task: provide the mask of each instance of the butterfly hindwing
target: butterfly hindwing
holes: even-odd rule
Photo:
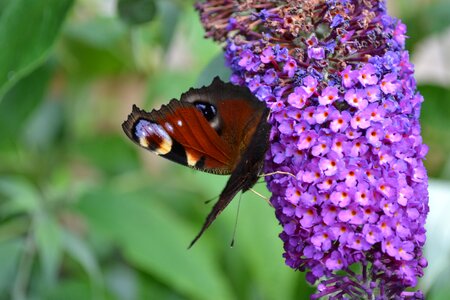
[[[268,146],[268,140],[270,131],[270,127],[266,120],[268,113],[267,109],[256,127],[256,131],[252,136],[251,140],[241,157],[241,159],[236,167],[233,171],[226,185],[220,195],[218,200],[214,205],[211,211],[208,215],[201,229],[189,246],[189,248],[193,246],[206,230],[214,221],[221,212],[225,209],[239,191],[245,192],[251,188],[257,181],[262,170],[264,156]]]

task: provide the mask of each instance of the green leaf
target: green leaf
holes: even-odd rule
[[[138,277],[137,272],[128,265],[121,263],[115,263],[114,265],[108,268],[105,275],[108,288],[111,291],[116,295],[117,299],[126,300],[130,300],[137,299],[138,291]]]
[[[69,23],[64,31],[64,36],[95,48],[108,50],[112,50],[125,40],[127,32],[127,28],[123,23],[116,19],[111,17],[98,17],[91,18],[83,22],[73,23]]]
[[[20,138],[24,128],[25,122],[42,101],[46,90],[47,84],[52,73],[53,67],[50,63],[46,63],[29,74],[22,79],[12,88],[5,94],[2,102],[0,102],[0,136],[2,136],[0,143],[4,144],[4,139],[8,138],[17,142]]]
[[[50,78],[53,73],[54,67],[54,63],[46,63],[41,66],[17,82],[12,88],[8,90],[0,104],[0,151],[3,155],[0,155],[0,172],[9,172],[20,169],[24,165],[30,166],[26,157],[30,153],[27,148],[21,148],[24,136],[24,132],[28,129],[27,122],[33,114],[40,106],[45,96],[46,89]]]
[[[87,138],[80,141],[74,150],[75,150],[86,158],[95,166],[99,167],[104,171],[113,174],[120,174],[128,170],[139,167],[138,155],[137,157],[136,147],[127,141],[125,134],[121,136],[115,134],[113,135],[109,135],[98,135]]]
[[[1,17],[9,3],[13,1],[14,0],[0,0],[0,17]]]
[[[0,211],[0,216],[4,217],[10,215],[18,213],[25,212],[31,213],[37,211],[39,205],[39,201],[40,195],[38,191],[27,179],[20,177],[14,177],[0,177],[0,195],[5,196],[10,200],[3,204]]]
[[[193,85],[188,82],[194,82],[195,77],[184,74],[179,73],[170,71],[165,71],[149,78],[148,91],[145,102],[145,107],[152,107],[159,106],[159,104],[155,103],[158,99],[160,102],[162,98],[166,102],[170,99],[174,98],[178,99],[182,93],[189,89]]]
[[[198,13],[191,8],[181,19],[180,17],[179,33],[182,33],[184,37],[182,40],[186,40],[186,47],[183,43],[182,47],[185,48],[186,55],[192,53],[195,64],[198,64],[200,70],[207,66],[217,55],[223,54],[223,50],[221,46],[216,43],[211,39],[205,39],[204,36],[205,33],[202,24],[198,20]],[[198,71],[196,71],[196,75],[198,76]]]
[[[166,49],[169,47],[175,32],[176,32],[176,27],[178,23],[180,15],[180,8],[172,1],[158,1],[157,4],[158,5],[159,17],[161,18],[160,27],[160,33],[161,43],[164,49]]]
[[[53,146],[62,132],[63,120],[63,106],[61,102],[53,101],[46,101],[33,113],[26,124],[23,138],[23,142],[27,148],[30,148],[34,150],[48,150]]]
[[[35,226],[36,244],[40,257],[41,257],[44,274],[46,281],[53,285],[56,281],[57,275],[61,261],[62,255],[62,237],[59,225],[52,217],[43,213],[37,213],[35,221]]]
[[[232,299],[232,293],[225,276],[220,272],[218,259],[214,257],[213,253],[206,243],[198,244],[194,249],[186,250],[190,240],[195,235],[196,231],[170,213],[155,201],[149,201],[152,197],[152,191],[147,189],[131,193],[125,193],[108,189],[103,189],[91,193],[82,198],[79,206],[81,211],[87,218],[91,227],[113,236],[119,243],[129,261],[139,268],[148,272],[187,297],[197,299]]]
[[[443,127],[449,125],[449,121],[448,117],[450,114],[450,89],[445,87],[430,85],[422,85],[418,87],[421,94],[422,94],[425,100],[422,107],[421,120],[426,123],[437,127]]]
[[[146,23],[152,20],[156,14],[156,6],[154,0],[119,0],[117,8],[120,18],[130,25],[138,25]]]
[[[11,286],[16,274],[17,266],[19,262],[19,254],[22,249],[23,245],[23,240],[19,238],[1,242],[0,245],[0,299],[5,299],[9,298],[6,295]]]
[[[424,18],[429,26],[427,31],[428,35],[433,33],[442,32],[447,29],[450,25],[450,4],[448,0],[438,0],[432,2],[425,11],[424,14],[425,14]]]
[[[424,3],[421,1],[397,0],[393,6],[396,7],[396,11],[399,15],[398,17],[407,25],[408,29],[407,36],[409,37],[406,44],[409,49],[414,49],[416,45],[420,44],[421,40],[425,39],[434,34],[438,34],[444,32],[450,26],[450,2],[447,0],[435,0]]]
[[[183,300],[187,297],[183,297],[178,294],[169,286],[163,284],[163,283],[155,281],[156,280],[145,274],[141,274],[145,276],[140,277],[139,295],[134,299],[162,299],[179,300]]]
[[[15,0],[10,1],[0,19],[0,45],[3,45],[0,57],[0,99],[10,87],[12,87],[17,81],[39,65],[45,60],[64,20],[68,11],[74,0]]]
[[[450,114],[450,89],[437,86],[428,85],[424,86],[420,86],[419,89],[425,100],[422,106],[421,119],[423,139],[430,149],[425,162],[429,175],[435,177],[444,175],[446,178],[450,179],[450,174],[449,170],[445,170],[445,168],[449,159],[450,147],[450,131],[447,129],[450,127],[450,123],[448,117]]]
[[[308,295],[310,291],[308,286],[302,278],[299,273],[285,265],[284,258],[282,257],[283,249],[282,242],[278,236],[282,229],[275,216],[274,209],[267,204],[264,200],[250,192],[242,195],[241,212],[238,222],[235,245],[235,249],[241,252],[244,263],[248,264],[252,280],[258,288],[259,297],[266,299],[295,299],[294,289],[301,289],[304,295]],[[262,190],[261,186],[256,189]]]
[[[96,294],[101,294],[101,290],[103,283],[103,281],[99,265],[94,254],[84,240],[80,239],[78,236],[67,230],[63,230],[63,244],[66,252],[78,262],[88,274],[90,279],[93,284],[94,290]]]
[[[448,279],[450,275],[450,269],[448,268],[444,270],[443,270],[439,277],[436,277],[432,283],[433,284],[430,290],[426,293],[426,297],[424,297],[428,300],[447,300],[449,299],[450,291],[450,286],[448,283]],[[447,259],[448,261],[448,256]]]
[[[95,299],[100,299],[98,298],[94,298],[91,293],[91,289],[87,280],[83,280],[80,278],[69,278],[60,280],[56,286],[50,289],[44,289],[40,291],[39,296],[33,299],[59,300],[63,299],[66,300]]]
[[[95,17],[82,22],[68,23],[63,35],[64,46],[62,54],[62,59],[65,65],[71,70],[72,80],[77,77],[84,81],[89,81],[102,75],[109,74],[115,74],[125,70],[130,63],[130,56],[126,25],[121,22],[116,18],[108,17]]]
[[[205,85],[209,85],[214,77],[218,76],[224,81],[229,81],[231,74],[231,70],[225,67],[225,62],[223,53],[219,53],[214,57],[208,65],[204,68],[197,81],[199,86]]]

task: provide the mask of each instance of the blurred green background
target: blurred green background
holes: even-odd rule
[[[199,229],[211,206],[203,203],[221,192],[227,178],[205,174],[174,164],[139,149],[126,138],[120,126],[134,103],[149,110],[178,96],[190,87],[208,83],[218,73],[225,79],[229,71],[224,68],[220,46],[203,38],[203,30],[190,0],[0,0],[0,179],[0,299],[307,299],[312,289],[305,284],[303,274],[285,267],[282,257],[282,244],[278,237],[280,230],[272,210],[265,201],[249,193],[243,195],[234,248],[230,248],[238,201],[234,201],[192,249],[187,251],[187,246]],[[428,299],[448,299],[450,268],[450,187],[450,62],[448,49],[450,45],[450,1],[446,0],[389,1],[390,11],[408,24],[408,46],[417,68],[419,88],[426,100],[423,106],[423,136],[430,149],[426,163],[431,179],[431,211],[428,226],[429,232],[426,252],[430,265],[420,283]],[[258,184],[255,189],[267,196],[264,184]]]

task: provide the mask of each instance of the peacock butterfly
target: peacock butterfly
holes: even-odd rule
[[[148,112],[144,111],[133,105],[132,111],[128,118],[122,125],[123,130],[130,139],[140,146],[170,160],[197,170],[215,174],[231,175],[220,195],[218,200],[207,217],[201,230],[191,243],[189,249],[198,240],[205,231],[232,200],[239,191],[245,192],[255,184],[262,169],[264,156],[267,150],[270,126],[267,122],[269,111],[265,104],[261,102],[246,88],[228,83],[224,83],[217,76],[209,86],[197,89],[193,88],[182,94],[180,100],[173,99],[166,105],[162,105],[161,109]]]

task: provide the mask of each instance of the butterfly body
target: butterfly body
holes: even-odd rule
[[[264,156],[267,150],[270,127],[266,120],[269,112],[266,106],[251,94],[247,88],[236,86],[229,83],[223,83],[217,76],[210,86],[190,90],[182,95],[180,100],[172,99],[167,105],[163,105],[160,109],[146,112],[134,106],[132,112],[122,126],[128,137],[140,146],[170,160],[197,170],[215,174],[231,175],[217,202],[208,216],[200,232],[190,245],[191,247],[240,190],[245,192],[255,184],[262,169]]]

